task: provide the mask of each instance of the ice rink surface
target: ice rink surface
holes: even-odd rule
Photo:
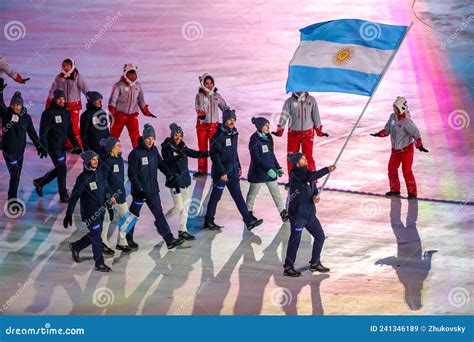
[[[6,100],[20,89],[37,128],[49,87],[64,58],[73,57],[91,89],[101,91],[106,101],[126,62],[136,63],[146,100],[157,119],[140,117],[140,126],[149,123],[156,127],[158,144],[169,134],[168,124],[175,121],[184,128],[186,145],[196,148],[194,100],[200,73],[212,73],[220,92],[237,114],[240,156],[245,175],[249,164],[248,141],[255,129],[250,120],[252,116],[266,116],[275,128],[286,96],[284,89],[289,62],[299,42],[299,29],[316,22],[342,18],[360,18],[388,24],[413,25],[327,185],[334,189],[381,194],[388,192],[387,167],[391,141],[368,135],[384,127],[396,96],[405,96],[429,154],[416,153],[413,169],[417,180],[419,197],[450,202],[393,200],[375,196],[325,190],[317,211],[327,236],[321,260],[332,270],[328,275],[312,274],[307,270],[312,238],[305,231],[296,264],[305,271],[300,279],[282,277],[282,263],[289,234],[289,225],[283,225],[268,192],[262,188],[254,212],[266,222],[251,233],[247,232],[227,191],[218,207],[216,222],[226,226],[220,234],[200,229],[209,195],[210,179],[193,182],[193,203],[187,227],[198,239],[170,252],[156,232],[150,212],[144,208],[135,235],[141,246],[139,252],[105,259],[114,272],[106,275],[93,271],[92,252],[84,251],[82,264],[73,264],[67,244],[87,232],[76,211],[74,227],[66,230],[61,226],[66,207],[58,203],[56,184],[49,185],[40,199],[32,188],[31,181],[51,168],[50,162],[39,159],[29,145],[18,197],[26,203],[25,215],[12,220],[4,211],[0,217],[0,301],[2,314],[202,314],[206,315],[261,314],[319,315],[356,314],[472,314],[474,237],[474,206],[465,203],[474,201],[474,132],[473,113],[474,77],[473,58],[474,6],[468,1],[330,1],[300,1],[296,3],[280,1],[159,1],[139,2],[75,1],[3,1],[0,5],[2,27],[18,20],[21,39],[12,31],[1,36],[1,55],[30,82],[21,86],[7,78]],[[324,127],[331,137],[316,139],[314,149],[317,168],[332,164],[364,105],[367,97],[334,93],[315,93]],[[68,186],[70,190],[83,165],[78,156],[68,156]],[[9,174],[2,160],[0,164],[0,208],[4,207]],[[276,142],[277,159],[286,167],[286,134]],[[165,211],[172,207],[171,196],[160,175],[161,195]],[[122,137],[127,155],[131,147],[125,130]],[[179,219],[173,218],[169,223],[176,232]],[[190,169],[196,169],[196,161],[190,160]],[[249,183],[242,181],[244,196]],[[402,195],[407,193],[402,181]]]

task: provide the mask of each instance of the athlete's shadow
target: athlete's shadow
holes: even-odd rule
[[[418,202],[416,199],[412,200],[408,200],[408,211],[406,219],[406,225],[403,224],[401,218],[401,200],[397,198],[391,200],[390,220],[392,229],[397,241],[397,256],[391,256],[377,261],[375,265],[387,265],[392,266],[405,289],[405,301],[411,310],[419,310],[422,306],[421,291],[423,287],[423,282],[427,277],[431,267],[431,261],[432,255],[437,251],[431,250],[423,252],[420,238],[416,224],[418,213]]]

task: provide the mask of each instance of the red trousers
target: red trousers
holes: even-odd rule
[[[209,144],[211,137],[215,134],[218,123],[202,123],[198,120],[196,127],[198,143],[198,147],[199,151],[209,151],[210,147]],[[198,172],[207,173],[208,171],[208,158],[198,158]]]
[[[399,150],[392,149],[392,151],[388,165],[388,175],[390,186],[390,190],[396,192],[400,191],[400,182],[398,173],[398,169],[401,163],[403,175],[405,180],[408,193],[417,196],[417,188],[415,178],[412,171],[413,158],[414,154],[414,144],[410,144],[404,148]]]
[[[70,113],[72,128],[77,141],[82,148],[82,143],[81,141],[79,125],[80,111],[82,107],[81,101],[77,101],[79,102],[74,102],[66,103],[66,108]],[[73,146],[69,139],[67,139],[65,146],[68,150],[69,149],[73,148]]]
[[[111,136],[119,138],[125,125],[126,126],[130,137],[133,148],[138,147],[138,139],[140,135],[139,132],[138,113],[129,114],[121,112],[117,112],[113,117],[113,121],[111,127]]]
[[[300,152],[300,148],[301,146],[301,151],[307,159],[308,163],[308,168],[311,172],[316,170],[315,163],[313,156],[313,152],[314,130],[312,129],[304,131],[299,131],[289,130],[288,135],[287,148],[287,152],[295,153]],[[291,164],[287,158],[288,174],[290,174],[291,170]]]

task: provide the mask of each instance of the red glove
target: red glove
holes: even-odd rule
[[[384,129],[382,129],[382,130],[376,133],[372,134],[369,134],[375,137],[385,137],[389,135],[388,132]]]
[[[203,120],[206,118],[206,112],[200,109],[196,110],[198,117],[198,119]]]
[[[423,145],[421,137],[417,139],[415,143],[415,147],[418,148],[423,147]]]
[[[149,109],[148,105],[145,106],[141,109],[143,114],[148,117],[156,118],[156,116],[151,113]]]
[[[114,106],[110,105],[108,107],[110,114],[112,114],[115,118],[116,114],[116,108]]]
[[[50,105],[52,101],[52,99],[48,97],[45,103],[45,107],[46,109],[49,108]]]
[[[20,74],[17,74],[16,78],[15,79],[16,82],[18,83],[25,84],[30,78],[23,79]]]
[[[330,136],[326,133],[323,133],[322,128],[323,126],[321,125],[320,127],[316,127],[314,128],[318,137],[323,137],[323,136],[327,137]]]
[[[280,126],[277,126],[277,131],[275,132],[270,132],[274,135],[278,137],[281,137],[282,136],[284,132],[284,128]]]

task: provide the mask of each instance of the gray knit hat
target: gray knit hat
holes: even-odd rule
[[[178,133],[179,134],[182,136],[184,136],[184,132],[182,128],[175,123],[173,123],[169,125],[170,131],[170,137],[172,137],[176,134]]]
[[[90,162],[94,157],[98,157],[98,154],[95,152],[91,150],[87,150],[87,151],[81,153],[80,156],[83,160],[84,165],[86,168],[88,167]]]
[[[113,149],[117,142],[119,142],[119,139],[115,137],[109,136],[109,137],[101,139],[100,144],[104,150],[108,153],[110,153]]]
[[[21,92],[17,91],[16,91],[12,97],[10,101],[10,105],[14,104],[18,104],[22,106],[23,106],[24,102],[22,96],[21,97]]]
[[[149,137],[152,137],[156,139],[156,134],[154,129],[151,125],[147,124],[145,124],[143,130],[142,137],[145,139]]]

